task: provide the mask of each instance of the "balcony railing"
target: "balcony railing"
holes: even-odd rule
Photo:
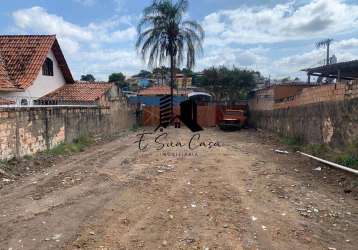
[[[44,106],[48,107],[52,106],[71,107],[95,107],[99,104],[95,101],[85,101],[77,100],[55,99],[50,99],[52,98],[44,99],[39,99],[38,97],[20,96],[0,96],[0,107],[44,107]]]

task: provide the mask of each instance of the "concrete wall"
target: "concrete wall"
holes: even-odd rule
[[[358,139],[358,98],[353,98],[340,101],[321,102],[298,106],[286,108],[270,110],[251,110],[250,122],[257,127],[279,133],[286,136],[299,137],[303,139],[307,143],[339,145],[350,143]]]
[[[0,108],[0,159],[8,159],[14,157],[20,157],[26,155],[31,155],[37,152],[52,148],[62,142],[70,142],[83,135],[112,135],[121,131],[129,128],[133,125],[135,118],[132,111],[127,108],[126,105],[115,105],[113,104],[111,108],[101,108],[97,107],[89,108],[58,107],[44,108]]]

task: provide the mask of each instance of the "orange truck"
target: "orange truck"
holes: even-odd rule
[[[240,129],[247,124],[247,120],[246,111],[242,109],[228,109],[224,111],[222,120],[219,123],[219,125],[220,129],[225,130],[235,130]]]

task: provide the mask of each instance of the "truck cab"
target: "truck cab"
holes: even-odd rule
[[[240,129],[246,124],[247,120],[246,114],[245,110],[239,109],[228,109],[224,111],[222,120],[219,123],[219,125],[220,129],[225,130],[236,130]]]

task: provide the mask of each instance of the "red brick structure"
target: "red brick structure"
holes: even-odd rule
[[[358,97],[358,81],[350,81],[352,82],[340,83],[336,83],[321,85],[293,86],[278,85],[268,88],[256,91],[254,97],[249,100],[249,104],[250,110],[271,110],[294,107],[315,103],[337,101],[341,101]],[[280,92],[276,91],[280,89]]]
[[[169,86],[154,86],[150,87],[140,90],[138,94],[140,96],[160,96],[169,95],[171,94],[171,90]],[[174,95],[178,95],[185,96],[187,93],[185,91],[173,89],[173,93]]]
[[[334,146],[354,143],[358,137],[358,123],[357,119],[358,113],[358,61],[342,62],[305,70],[309,76],[316,76],[320,77],[319,84],[298,90],[293,86],[290,94],[280,99],[274,90],[281,87],[281,85],[257,91],[249,101],[250,113],[250,123],[254,126],[276,132],[282,135],[299,138],[308,143],[319,144],[330,144]]]

